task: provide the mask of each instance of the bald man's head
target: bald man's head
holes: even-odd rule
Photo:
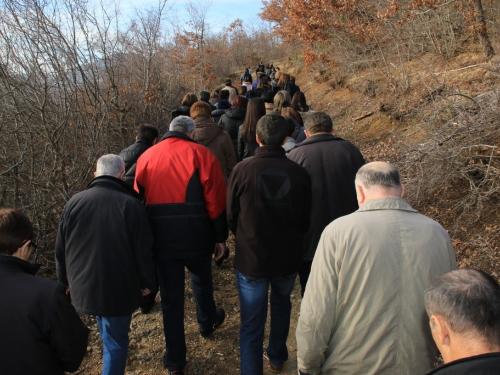
[[[355,182],[358,195],[358,203],[360,204],[367,200],[384,197],[402,197],[404,190],[404,188],[401,183],[398,170],[392,164],[377,161],[366,164],[357,171]],[[360,198],[360,192],[362,196]]]

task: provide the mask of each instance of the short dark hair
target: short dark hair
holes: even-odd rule
[[[430,315],[440,315],[449,323],[454,332],[460,334],[471,333],[477,335],[479,339],[486,339],[489,344],[500,345],[500,286],[493,277],[482,271],[464,268],[451,271],[436,278],[426,290],[424,294],[426,311]]]
[[[202,101],[207,102],[210,98],[210,92],[205,90],[201,90],[199,96],[199,100]]]
[[[227,86],[231,86],[232,84],[232,80],[228,78],[228,79],[225,80],[225,85]]]
[[[310,114],[308,114],[304,124],[309,134],[314,134],[323,132],[327,133],[331,133],[333,129],[333,123],[331,118],[328,114],[321,112],[313,112]]]
[[[270,114],[264,116],[257,121],[256,133],[260,140],[263,145],[276,146],[282,146],[284,141],[286,137],[286,122],[285,118],[279,115]]]
[[[139,127],[137,131],[137,137],[150,143],[154,143],[152,142],[157,138],[159,134],[157,128],[154,126],[148,124],[144,124],[140,126]]]
[[[271,90],[264,90],[262,93],[261,97],[264,101],[265,103],[269,103],[273,104],[274,96],[275,96],[275,92]]]
[[[246,94],[248,90],[246,86],[244,85],[243,84],[240,88],[239,93],[240,91],[240,95],[244,95]]]
[[[15,253],[23,244],[26,240],[33,240],[34,232],[32,224],[30,220],[21,210],[9,208],[0,208],[0,254],[11,255]]]
[[[228,99],[230,95],[230,94],[229,90],[221,90],[219,95],[220,99]]]

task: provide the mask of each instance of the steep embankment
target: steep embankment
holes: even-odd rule
[[[405,64],[404,71],[394,69],[392,78],[370,69],[351,75],[344,74],[338,69],[318,70],[306,68],[289,60],[284,60],[274,63],[284,71],[296,76],[296,81],[305,93],[309,105],[315,110],[327,112],[332,116],[337,134],[351,141],[359,147],[367,161],[382,160],[397,164],[407,189],[407,198],[416,209],[438,221],[447,229],[454,243],[459,265],[483,269],[499,278],[500,274],[500,215],[499,205],[500,191],[500,126],[498,94],[497,88],[500,80],[498,64],[499,57],[487,62],[481,53],[464,53],[450,60],[430,53]]]

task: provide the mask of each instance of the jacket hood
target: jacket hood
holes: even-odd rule
[[[239,120],[244,119],[246,114],[246,110],[245,109],[237,108],[231,108],[233,109],[228,109],[225,113],[225,115],[232,119]]]
[[[214,123],[211,119],[203,118],[199,118],[195,120],[196,125],[196,129],[194,139],[202,145],[206,145],[213,141],[217,136],[223,132],[223,127]]]

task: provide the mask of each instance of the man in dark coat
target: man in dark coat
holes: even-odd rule
[[[223,259],[226,249],[225,242],[228,236],[225,208],[226,183],[219,162],[211,151],[193,140],[196,124],[191,118],[181,115],[172,121],[168,131],[159,143],[145,152],[138,161],[136,177],[136,189],[145,195],[148,215],[155,238],[154,249],[160,287],[166,350],[162,361],[168,374],[182,375],[186,362],[186,348],[184,328],[184,301],[185,267],[190,271],[193,291],[196,305],[196,316],[202,337],[208,337],[224,322],[225,312],[222,308],[217,308],[213,296],[213,284],[211,262],[211,257],[215,250],[215,261]]]
[[[12,375],[63,375],[65,371],[72,372],[76,371],[80,365],[86,352],[88,335],[88,329],[78,316],[67,295],[65,286],[54,281],[34,276],[40,266],[27,261],[36,247],[33,238],[33,228],[31,222],[19,209],[0,208],[0,353],[0,373]]]
[[[359,150],[349,142],[334,135],[333,124],[329,115],[321,112],[313,112],[306,118],[305,125],[306,139],[289,152],[288,156],[290,160],[294,161],[303,166],[310,173],[313,188],[312,201],[311,224],[310,229],[305,238],[305,251],[302,265],[299,275],[303,294],[305,290],[313,258],[320,238],[324,228],[331,222],[339,217],[349,214],[357,210],[358,206],[354,182],[357,171],[364,164],[364,160]]]
[[[494,375],[500,373],[500,286],[494,278],[482,271],[464,268],[451,271],[436,278],[425,292],[425,305],[429,318],[433,338],[443,358],[445,364],[428,373],[428,375]]]
[[[142,154],[145,151],[156,143],[158,138],[158,132],[157,128],[151,125],[144,124],[138,128],[136,136],[136,142],[128,147],[121,151],[119,155],[125,163],[125,176],[124,180],[130,187],[134,187],[136,165],[138,159]]]
[[[158,132],[157,128],[151,125],[144,124],[137,129],[136,142],[120,152],[119,156],[122,158],[125,163],[125,175],[124,180],[132,189],[134,186],[137,161],[144,151],[156,144],[158,137]],[[141,304],[141,312],[145,314],[149,313],[155,304],[156,292],[143,297]]]
[[[95,315],[103,343],[103,374],[123,374],[125,370],[128,346],[128,335],[132,314],[139,306],[142,297],[156,291],[156,282],[152,248],[153,237],[146,214],[137,193],[122,180],[125,173],[124,162],[118,155],[103,155],[98,161],[94,178],[85,190],[74,195],[68,202],[62,214],[56,242],[56,261],[58,280],[69,287],[73,304],[78,312],[85,314]]]
[[[289,328],[291,307],[290,296],[302,258],[304,236],[309,227],[311,202],[311,180],[306,170],[288,159],[282,146],[286,136],[285,130],[286,121],[281,115],[265,115],[257,122],[256,139],[260,146],[255,152],[255,156],[240,162],[233,170],[228,183],[227,204],[229,227],[235,235],[235,258],[234,263],[239,294],[241,322],[240,335],[241,375],[258,375],[263,373],[262,348],[267,311],[269,285],[271,288],[271,327],[267,354],[270,361],[269,365],[272,372],[280,372],[289,355],[286,344]]]

